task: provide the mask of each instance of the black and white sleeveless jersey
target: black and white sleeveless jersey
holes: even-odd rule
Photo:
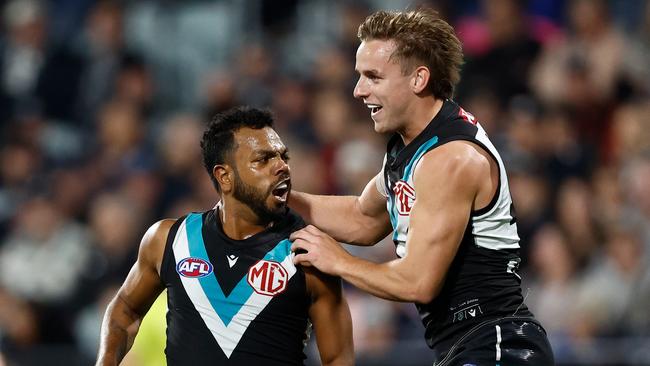
[[[518,255],[519,239],[504,165],[498,153],[475,118],[450,100],[446,100],[440,111],[429,124],[409,145],[405,146],[400,136],[396,134],[389,141],[383,167],[383,181],[378,181],[378,190],[387,197],[387,207],[393,228],[393,239],[398,257],[404,257],[408,250],[406,240],[409,227],[410,211],[417,198],[413,181],[413,173],[420,159],[428,152],[448,142],[456,140],[467,140],[479,146],[489,153],[499,166],[499,185],[495,195],[487,207],[478,211],[473,211],[468,218],[466,229],[457,253],[450,267],[440,294],[429,304],[416,304],[426,330],[425,335],[429,347],[439,350],[451,344],[458,335],[484,320],[517,313],[526,316],[531,315],[523,302],[520,286],[521,279],[516,272],[520,259]]]
[[[245,240],[232,240],[223,233],[217,209],[201,213],[192,213],[176,221],[169,232],[161,267],[161,279],[168,291],[167,334],[166,354],[168,365],[302,365],[306,356],[303,351],[308,329],[308,311],[311,301],[306,287],[305,274],[301,268],[294,266],[288,238],[291,232],[304,227],[304,221],[291,210],[280,223]]]

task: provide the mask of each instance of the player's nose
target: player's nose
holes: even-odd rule
[[[287,161],[283,159],[277,159],[276,163],[274,167],[274,173],[275,175],[282,174],[289,174],[290,170],[290,169],[289,165]]]
[[[359,79],[356,84],[353,91],[353,96],[358,99],[364,98],[368,96],[369,94],[368,89],[363,81],[363,78],[359,78]]]

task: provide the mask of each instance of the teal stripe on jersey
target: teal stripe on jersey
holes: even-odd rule
[[[214,310],[224,323],[226,327],[249,298],[254,291],[247,281],[246,275],[240,280],[228,296],[225,296],[213,272],[210,276],[203,277],[198,279],[205,294]],[[202,233],[202,214],[193,214],[188,215],[186,221],[189,251],[191,256],[200,258],[209,262],[209,258],[206,251]],[[281,241],[270,251],[265,255],[264,259],[282,262],[290,253],[291,242],[287,239]]]
[[[397,228],[398,223],[395,211],[395,207],[394,196],[393,194],[389,194],[389,206],[390,204],[389,216],[391,223],[392,226],[394,230]],[[394,231],[393,238],[393,240],[396,239],[397,235],[396,231]]]
[[[420,146],[406,167],[402,179],[403,181],[407,182],[410,177],[411,171],[414,167],[417,162],[428,150],[430,148],[438,142],[438,136],[433,136],[433,137]]]
[[[433,137],[420,146],[406,167],[402,179],[403,181],[408,182],[410,177],[411,171],[414,167],[418,160],[433,146],[438,142],[438,137],[434,135]],[[394,230],[392,238],[396,240],[398,236],[397,228],[398,224],[398,215],[397,208],[395,202],[395,198],[393,193],[389,191],[389,215],[392,226]]]
[[[288,239],[284,239],[278,243],[275,247],[264,256],[264,260],[271,260],[276,261],[280,263],[284,261],[284,260],[291,252],[290,248],[292,244]]]
[[[203,290],[214,310],[219,316],[227,327],[233,317],[254,291],[248,286],[244,276],[243,285],[241,280],[227,298],[219,285],[214,272],[210,275],[200,278],[199,281]],[[186,221],[189,251],[191,256],[200,258],[209,261],[202,235],[202,214],[193,213],[189,215]]]

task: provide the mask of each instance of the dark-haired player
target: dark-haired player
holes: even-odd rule
[[[329,236],[311,225],[293,235],[294,249],[308,251],[295,256],[296,263],[314,266],[324,272],[339,276],[371,294],[391,300],[415,303],[425,328],[425,338],[437,365],[553,365],[553,357],[545,332],[524,304],[517,272],[519,241],[505,169],[501,158],[476,119],[451,100],[462,61],[462,49],[452,27],[428,9],[407,12],[378,12],[368,17],[360,27],[358,34],[361,42],[356,55],[356,69],[360,76],[353,94],[369,107],[376,131],[392,133],[382,170],[366,187],[360,197],[328,197],[294,193],[291,204],[307,219],[338,240],[363,245],[373,245],[392,230],[398,259],[378,265],[352,256]]]
[[[353,365],[352,333],[349,309],[341,293],[340,279],[294,265],[288,237],[290,233],[305,226],[302,219],[287,208],[287,201],[291,188],[287,149],[273,128],[273,121],[269,112],[248,108],[237,108],[216,116],[206,131],[201,142],[204,164],[222,200],[215,209],[201,213],[191,213],[177,220],[163,220],[151,226],[142,240],[137,261],[117,294],[108,307],[103,324],[97,365],[117,365],[129,349],[142,318],[161,291],[167,288],[168,298],[166,358],[169,365],[302,365],[305,358],[303,350],[311,320],[313,324],[322,363],[328,365]]]

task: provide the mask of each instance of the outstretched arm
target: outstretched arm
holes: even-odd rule
[[[309,223],[313,224],[339,241],[359,245],[373,245],[383,238],[392,230],[386,208],[386,200],[378,191],[376,185],[376,179],[383,179],[379,174],[368,183],[360,196],[332,196],[314,195],[301,192],[292,192],[289,204],[296,211]]]
[[[417,199],[410,213],[410,227],[406,241],[407,254],[402,258],[379,264],[366,261],[352,256],[329,236],[312,226],[293,233],[291,237],[294,251],[307,251],[296,255],[294,261],[299,264],[312,265],[324,272],[339,276],[359,288],[376,296],[395,301],[426,303],[432,300],[440,291],[449,267],[455,256],[480,187],[485,191],[495,192],[493,187],[485,181],[490,182],[490,162],[474,148],[465,143],[451,143],[446,144],[424,156],[416,168],[414,182]],[[481,196],[490,197],[486,192]]]
[[[117,294],[107,308],[102,325],[100,346],[96,366],[118,365],[132,345],[138,330],[141,321],[144,316],[163,289],[159,275],[159,271],[167,235],[174,220],[163,220],[153,225],[145,234],[141,242],[137,260]]]
[[[312,304],[309,310],[309,315],[313,325],[322,365],[341,366],[354,365],[354,359],[351,317],[348,305],[342,294],[340,278],[327,275],[311,268],[305,268],[307,285],[312,296]]]

